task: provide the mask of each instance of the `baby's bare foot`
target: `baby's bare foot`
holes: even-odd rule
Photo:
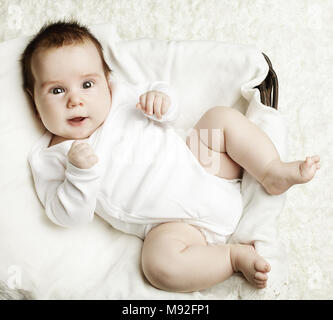
[[[266,262],[264,258],[257,254],[253,246],[251,245],[243,245],[237,244],[231,246],[231,259],[234,272],[241,272],[247,280],[258,288],[265,288],[268,278],[267,274],[271,268],[268,262]]]
[[[306,159],[304,162],[300,161],[299,168],[300,177],[298,177],[299,182],[297,183],[304,183],[310,181],[314,177],[315,173],[320,167],[320,157],[318,156],[313,156],[311,157],[306,157]]]
[[[284,163],[279,160],[272,161],[270,166],[267,171],[267,173],[262,182],[261,182],[266,191],[270,194],[274,195],[278,195],[284,192],[288,189],[295,184],[300,184],[308,182],[313,178],[316,172],[320,167],[320,156],[312,156],[310,157],[306,157],[306,161],[296,161],[292,162]]]

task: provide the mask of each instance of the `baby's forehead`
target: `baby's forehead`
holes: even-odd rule
[[[87,68],[94,69],[102,69],[102,60],[96,47],[91,41],[85,41],[83,42],[75,43],[61,46],[57,47],[41,47],[37,49],[32,57],[31,65],[33,70],[33,73],[37,74],[41,72],[49,72],[52,70],[72,68],[78,67],[83,69]]]
[[[84,40],[82,41],[78,41],[71,43],[66,43],[62,45],[58,45],[50,46],[46,47],[42,45],[39,47],[37,47],[33,53],[32,58],[37,56],[41,56],[46,55],[51,52],[57,52],[64,51],[64,49],[68,52],[72,52],[76,50],[78,48],[90,50],[94,51],[97,55],[98,57],[99,55],[98,51],[94,43],[90,40]]]

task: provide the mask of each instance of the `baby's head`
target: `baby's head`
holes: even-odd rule
[[[23,53],[21,62],[23,71],[24,87],[32,98],[35,109],[46,129],[55,135],[67,139],[83,139],[88,137],[103,123],[111,108],[112,94],[108,79],[111,71],[104,59],[102,47],[98,40],[94,37],[86,27],[80,25],[76,22],[57,22],[43,27],[29,43]]]

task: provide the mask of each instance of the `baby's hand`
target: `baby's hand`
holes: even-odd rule
[[[72,144],[70,149],[68,153],[68,158],[69,162],[73,164],[75,166],[82,169],[88,169],[90,168],[98,162],[98,158],[93,149],[88,143],[82,142],[78,140],[77,140],[72,143]]]
[[[136,108],[140,109],[144,112],[149,115],[155,114],[158,119],[161,119],[162,115],[164,115],[168,110],[171,104],[170,97],[164,93],[159,91],[148,91],[148,92],[140,96],[140,103],[137,103]]]

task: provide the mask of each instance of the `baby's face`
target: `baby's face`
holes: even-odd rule
[[[35,81],[33,97],[41,120],[46,128],[52,133],[58,136],[68,139],[81,139],[88,138],[105,120],[110,110],[112,100],[110,87],[104,73],[101,59],[95,46],[89,40],[84,43],[85,44],[65,46],[59,48],[43,49],[35,53],[32,58],[32,71]]]

